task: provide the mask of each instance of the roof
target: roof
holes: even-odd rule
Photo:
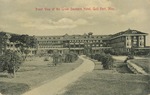
[[[123,31],[115,34],[113,35],[111,35],[111,39],[122,36],[133,35],[148,35],[148,33],[140,32],[142,31],[128,29],[128,30]]]
[[[90,40],[95,40],[100,39],[98,40],[104,39],[102,40],[107,39],[111,36],[107,35],[91,35],[89,38],[89,35],[84,35],[86,34],[80,35],[72,35],[64,34],[66,35],[58,36],[36,36],[37,39],[42,41],[47,40],[55,40],[53,39],[58,40],[78,40],[76,39],[83,40],[87,39]]]
[[[117,36],[125,34],[146,34],[147,36],[147,33],[141,32],[142,31],[128,29],[128,30],[123,31],[115,34],[112,36]]]

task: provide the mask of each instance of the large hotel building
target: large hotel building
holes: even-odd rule
[[[125,31],[124,31],[111,35],[94,35],[91,32],[87,34],[86,33],[82,35],[69,35],[67,34],[59,36],[35,36],[36,39],[38,43],[38,47],[29,49],[31,50],[30,56],[31,55],[33,55],[37,53],[54,53],[52,52],[57,51],[62,54],[65,52],[71,51],[76,53],[79,54],[85,54],[86,51],[90,51],[90,53],[98,53],[103,50],[107,50],[111,49],[119,51],[131,51],[131,49],[141,50],[150,49],[146,47],[146,36],[149,34],[134,30],[129,29]],[[19,48],[16,48],[15,45],[17,43],[13,43],[9,41],[10,36],[11,38],[11,33],[4,32],[7,34],[7,39],[5,47],[2,47],[3,39],[0,38],[0,51],[3,51],[3,49],[9,49],[15,51],[19,51]],[[2,36],[1,34],[0,35],[1,36]]]
[[[52,53],[56,50],[60,52],[58,53],[62,53],[66,51],[70,51],[75,52],[79,54],[84,54],[86,50],[87,50],[90,48],[92,53],[97,53],[103,50],[108,49],[115,49],[121,51],[129,51],[134,48],[135,49],[147,49],[146,46],[146,37],[148,34],[140,31],[128,29],[129,30],[124,31],[111,35],[93,35],[93,33],[89,32],[91,33],[80,35],[70,35],[66,34],[61,36],[36,36],[38,43],[38,53],[43,52],[47,52]]]

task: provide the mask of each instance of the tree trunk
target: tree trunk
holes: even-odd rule
[[[16,70],[14,65],[13,67],[13,76],[15,79],[16,75]]]

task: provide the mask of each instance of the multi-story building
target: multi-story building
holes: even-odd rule
[[[91,33],[80,35],[70,35],[66,34],[61,36],[38,36],[36,37],[38,42],[38,51],[41,52],[47,52],[51,53],[55,50],[57,50],[61,53],[65,52],[66,50],[75,52],[79,54],[84,54],[86,50],[90,51],[92,53],[97,53],[103,50],[108,49],[114,49],[124,51],[129,51],[134,48],[135,49],[145,49],[146,43],[146,36],[149,34],[134,30],[129,29],[125,31],[124,31],[111,35],[93,35],[93,33]]]
[[[52,54],[55,50],[59,51],[59,53],[64,54],[62,53],[70,51],[75,52],[78,54],[85,54],[86,52],[93,53],[98,53],[103,50],[107,50],[112,49],[119,51],[130,51],[134,49],[138,50],[145,49],[150,49],[150,48],[146,48],[146,36],[149,34],[134,30],[129,29],[125,31],[124,31],[111,35],[94,35],[91,32],[87,34],[86,33],[82,35],[70,35],[66,34],[61,36],[35,36],[35,37],[38,42],[38,47],[36,48],[31,48],[31,54],[35,54],[35,51],[38,51],[38,53],[48,53]],[[2,38],[0,34],[0,52],[4,50],[4,49],[8,49],[16,51],[19,51],[19,49],[15,47],[15,44],[17,43],[10,42],[9,39],[10,38],[12,34],[10,33],[6,33],[6,37],[4,37]],[[5,43],[4,45],[4,41],[6,41]],[[6,40],[4,40],[4,39],[8,39]],[[38,50],[35,50],[36,49]]]
[[[79,54],[84,54],[85,50],[86,49],[90,48],[93,50],[90,52],[94,52],[95,53],[100,51],[104,49],[109,49],[112,47],[109,47],[106,43],[109,37],[108,35],[92,35],[92,33],[87,33],[89,34],[77,35],[70,35],[66,34],[62,36],[38,36],[36,37],[38,41],[39,45],[38,47],[38,51],[46,52],[47,51],[51,51],[51,54],[54,50],[58,50],[61,53],[65,52],[67,50],[75,52]]]
[[[110,39],[110,44],[113,49],[124,51],[130,51],[131,49],[135,49],[139,48],[140,49],[144,49],[146,46],[146,36],[149,34],[145,33],[135,30],[128,29],[128,30],[120,32],[111,36]]]

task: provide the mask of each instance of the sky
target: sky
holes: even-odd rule
[[[128,29],[133,29],[141,31],[147,33],[149,33],[150,29],[150,0],[0,0],[0,31],[4,31],[14,33],[20,34],[37,35],[37,36],[41,35],[45,36],[46,35],[62,35],[66,34],[66,33],[71,35],[74,34],[82,34],[86,33],[91,32],[96,35],[104,35],[113,34],[119,32],[124,31]],[[150,45],[148,42],[150,42],[150,36],[148,36],[147,39],[147,44]]]

